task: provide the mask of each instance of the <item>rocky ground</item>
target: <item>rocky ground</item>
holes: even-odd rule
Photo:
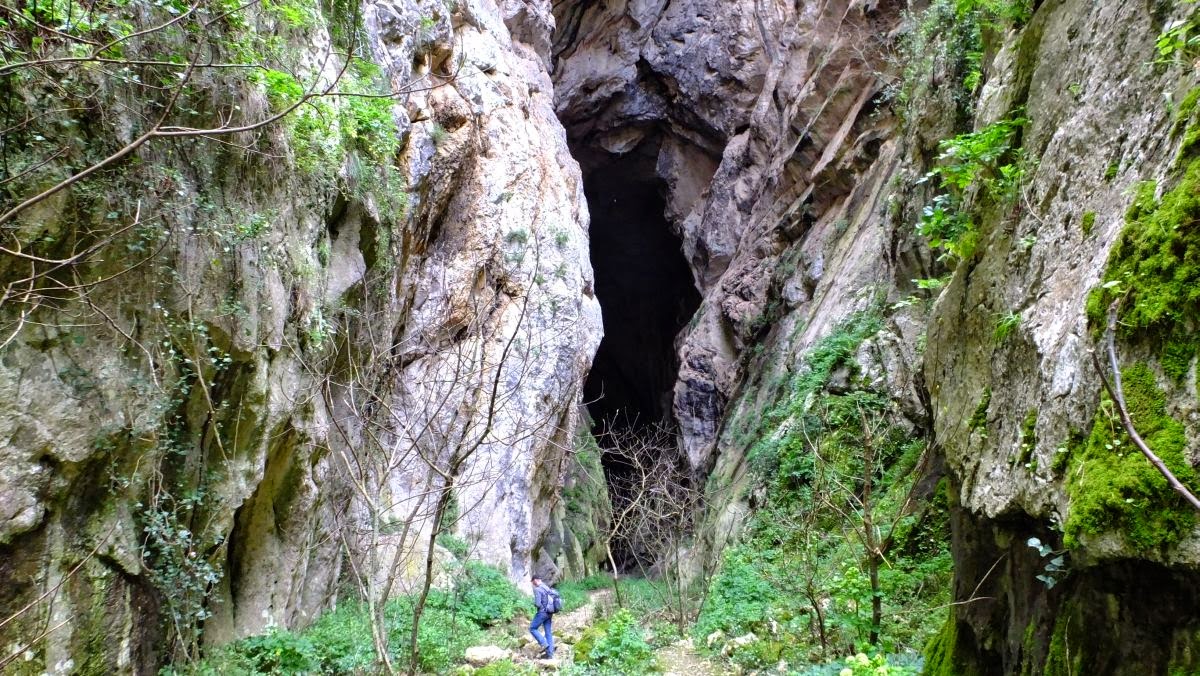
[[[467,674],[493,663],[507,660],[517,667],[516,674],[531,671],[556,671],[574,663],[573,647],[585,630],[599,616],[611,609],[614,602],[611,590],[603,589],[591,592],[588,602],[579,608],[562,614],[554,620],[554,633],[556,641],[556,658],[551,660],[536,658],[540,648],[528,633],[523,634],[519,649],[509,649],[494,645],[475,646],[467,650],[466,657],[469,666],[464,670]],[[702,656],[695,650],[690,640],[682,640],[657,650],[659,662],[665,676],[714,676],[728,672],[725,669]]]

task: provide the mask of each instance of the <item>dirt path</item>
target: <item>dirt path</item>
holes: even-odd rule
[[[598,617],[608,614],[614,605],[614,597],[611,589],[601,589],[590,592],[587,603],[579,608],[555,616],[553,626],[557,649],[556,660],[542,660],[535,658],[539,649],[527,633],[521,637],[522,647],[513,651],[510,658],[514,664],[525,667],[534,666],[540,671],[555,671],[561,666],[573,662],[573,645],[582,634]],[[664,670],[664,676],[718,676],[729,672],[701,656],[695,649],[690,640],[682,640],[672,645],[659,649],[656,653]]]
[[[690,640],[683,640],[658,650],[657,654],[664,671],[664,676],[717,676],[728,672],[700,655],[695,650]]]
[[[613,605],[613,593],[611,589],[599,589],[589,593],[588,602],[575,610],[556,616],[553,622],[553,626],[555,633],[561,632],[565,634],[569,633],[578,634],[591,625],[601,610],[608,610]]]

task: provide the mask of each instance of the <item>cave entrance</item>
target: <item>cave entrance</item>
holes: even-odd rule
[[[590,254],[595,277],[595,291],[603,312],[604,336],[583,389],[600,447],[611,449],[611,439],[622,435],[651,434],[672,423],[673,388],[679,369],[674,341],[698,308],[701,301],[679,239],[665,217],[665,184],[656,174],[657,143],[646,142],[633,151],[620,155],[583,153],[584,190],[591,215]],[[623,480],[633,469],[612,452],[601,456],[615,508],[631,497],[622,493]],[[645,562],[624,542],[613,543],[618,565],[630,570]]]

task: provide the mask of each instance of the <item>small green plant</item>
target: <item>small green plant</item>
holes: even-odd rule
[[[241,647],[241,652],[259,673],[292,675],[310,673],[318,667],[313,655],[314,647],[308,639],[288,631],[276,629],[265,635],[252,637],[245,640]]]
[[[1039,538],[1032,537],[1027,540],[1027,545],[1036,550],[1045,561],[1043,573],[1034,577],[1043,583],[1047,589],[1052,589],[1058,582],[1060,578],[1066,571],[1065,552],[1054,551],[1050,546],[1043,544]]]
[[[1085,237],[1090,236],[1094,228],[1097,214],[1093,211],[1087,211],[1082,215],[1080,227]]]
[[[1179,60],[1190,61],[1200,56],[1200,28],[1194,15],[1188,18],[1175,20],[1166,26],[1156,41],[1156,50],[1159,56],[1158,61],[1169,63]],[[1182,0],[1187,4],[1194,4],[1197,0]]]
[[[437,536],[436,543],[440,546],[451,552],[455,557],[461,561],[466,559],[469,553],[469,545],[466,541],[451,534],[445,532]]]
[[[268,69],[261,73],[260,77],[265,89],[268,101],[274,111],[280,111],[296,103],[304,94],[304,88],[298,80],[292,74],[277,70]]]
[[[430,137],[435,147],[439,147],[444,143],[447,138],[448,134],[447,130],[440,124],[434,123],[430,130]]]
[[[981,197],[1010,198],[1025,173],[1020,161],[1005,162],[1018,133],[1029,120],[1018,116],[1013,118],[996,122],[978,131],[959,135],[939,143],[938,165],[919,180],[918,185],[935,179],[941,191],[923,209],[917,227],[918,234],[929,239],[930,246],[960,260],[973,256],[976,244],[975,223],[962,207],[970,190],[978,187]]]
[[[997,316],[996,323],[993,330],[993,338],[998,343],[1003,343],[1013,332],[1020,325],[1022,317],[1020,313],[1015,311],[1011,311]]]
[[[277,17],[287,26],[300,30],[306,30],[315,27],[319,19],[319,12],[315,3],[310,4],[302,0],[282,0],[280,1],[263,3],[268,12]]]
[[[256,239],[266,233],[270,228],[271,222],[269,216],[262,214],[256,213],[251,215],[248,219],[237,224],[235,228],[234,239],[235,243],[241,243]]]
[[[581,663],[594,666],[606,671],[625,674],[641,674],[659,671],[653,648],[646,640],[643,629],[629,610],[621,609],[606,621],[595,625],[585,632],[576,646],[576,660]]]
[[[880,654],[870,657],[864,653],[859,653],[853,656],[846,657],[844,661],[845,667],[838,672],[838,676],[916,676],[919,672],[913,667],[890,665],[886,655]]]
[[[476,561],[466,561],[456,576],[455,585],[452,595],[440,599],[432,606],[445,608],[481,627],[489,626],[512,618],[517,612],[528,608],[530,603],[527,597],[514,587],[505,574],[498,569]]]

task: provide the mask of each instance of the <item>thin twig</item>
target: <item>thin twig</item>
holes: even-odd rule
[[[1149,447],[1136,430],[1125,403],[1122,387],[1119,363],[1115,346],[1115,332],[1117,320],[1117,310],[1120,300],[1118,299],[1109,306],[1105,338],[1105,343],[1109,359],[1112,378],[1111,385],[1107,378],[1099,355],[1093,350],[1093,361],[1105,389],[1116,406],[1121,423],[1128,435],[1141,452],[1163,476],[1171,487],[1178,493],[1196,510],[1200,512],[1200,501],[1171,471],[1165,464]]]

